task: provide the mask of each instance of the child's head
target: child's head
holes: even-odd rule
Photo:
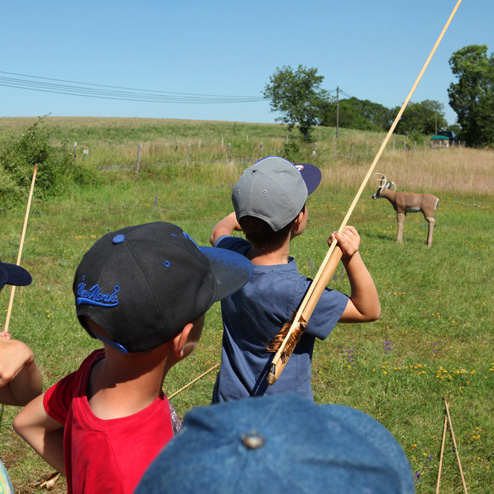
[[[86,253],[77,269],[73,285],[77,314],[81,323],[89,334],[122,351],[135,352],[150,350],[170,341],[188,324],[200,319],[214,302],[233,293],[249,280],[252,270],[250,263],[242,256],[223,249],[200,247],[178,226],[162,222],[133,226],[105,235]],[[90,331],[86,319],[96,322],[109,335],[107,339]]]
[[[232,199],[237,219],[248,239],[256,245],[260,244],[264,245],[271,244],[275,249],[277,244],[284,241],[290,232],[291,225],[301,212],[305,212],[305,205],[307,198],[317,187],[321,180],[321,172],[316,166],[308,164],[294,165],[290,162],[280,157],[268,157],[259,161],[245,170],[232,191]]]
[[[283,393],[271,396],[263,396],[192,409],[185,416],[182,429],[161,452],[143,476],[135,494],[149,494],[174,492],[207,494],[234,490],[238,494],[260,492],[392,493],[411,494],[415,492],[413,474],[408,460],[401,446],[389,431],[376,420],[357,409],[341,405],[318,405],[304,397],[293,393]]]
[[[18,286],[24,286],[29,285],[32,281],[31,275],[23,268],[14,264],[4,263],[2,263],[0,259],[0,291],[4,286],[6,284]]]

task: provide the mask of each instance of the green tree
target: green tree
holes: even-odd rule
[[[396,128],[396,132],[404,135],[417,134],[427,135],[436,134],[436,129],[439,130],[447,127],[447,123],[444,112],[444,105],[434,100],[425,100],[419,103],[409,103],[406,108],[401,119]],[[393,112],[395,116],[399,113],[400,107],[396,107]]]
[[[266,84],[263,93],[264,97],[270,100],[271,111],[281,112],[281,116],[275,119],[287,125],[290,132],[297,126],[305,141],[310,142],[313,127],[319,125],[321,120],[321,108],[329,98],[328,92],[320,87],[325,77],[317,75],[317,69],[299,65],[296,71],[289,66],[278,67],[275,72],[270,78],[270,82]]]
[[[458,79],[458,83],[451,83],[448,89],[449,102],[451,107],[457,115],[457,121],[461,128],[460,138],[473,146],[482,146],[494,144],[494,58],[492,54],[488,55],[486,45],[469,45],[455,52],[450,59],[449,63],[453,73]]]
[[[380,131],[389,129],[389,123],[392,118],[392,111],[382,105],[366,100],[361,100],[355,97],[339,100],[339,123],[340,127],[362,130],[369,130]],[[321,125],[332,126],[336,126],[336,111],[337,113],[336,103],[333,101],[324,107],[321,121]]]
[[[335,127],[337,124],[337,119],[339,127],[343,128],[363,130],[373,130],[373,126],[371,122],[364,117],[356,108],[353,101],[357,98],[351,98],[349,99],[343,99],[338,102],[338,109],[336,102],[329,102],[322,107],[321,125]]]

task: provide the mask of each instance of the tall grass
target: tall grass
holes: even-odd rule
[[[371,179],[350,220],[362,237],[361,253],[377,284],[382,306],[382,317],[372,325],[338,325],[327,340],[316,344],[313,369],[313,389],[318,403],[340,403],[361,409],[383,423],[400,441],[412,465],[418,493],[435,493],[444,417],[444,397],[449,398],[454,430],[469,492],[482,494],[492,492],[494,437],[494,378],[492,305],[494,298],[492,259],[494,255],[494,157],[491,152],[458,148],[435,150],[413,145],[401,146],[399,137],[394,148],[388,147],[377,168],[401,190],[435,193],[440,199],[432,248],[425,247],[427,225],[420,214],[406,216],[403,246],[396,244],[396,215],[389,203],[369,198],[378,185]],[[139,138],[149,135],[142,153],[157,151],[137,176],[132,168],[99,169],[102,164],[94,157],[93,146],[106,152],[105,160],[133,164],[132,148],[140,139],[112,138],[106,133],[111,123],[98,121],[86,132],[94,139],[88,158],[103,180],[93,188],[74,187],[63,197],[43,203],[35,197],[31,210],[22,263],[33,275],[33,285],[17,290],[10,330],[33,348],[43,373],[45,388],[76,368],[87,354],[100,345],[89,338],[76,321],[71,290],[73,275],[84,252],[102,235],[128,225],[154,221],[167,221],[179,224],[201,244],[207,244],[212,226],[231,210],[230,190],[248,163],[223,157],[214,160],[216,146],[221,147],[221,135],[232,138],[233,123],[172,122],[180,135],[152,138],[149,129],[162,123],[149,122],[131,127]],[[327,129],[327,136],[319,134],[316,161],[323,171],[323,183],[309,199],[309,225],[304,235],[293,242],[292,252],[302,273],[313,277],[325,255],[329,233],[338,228],[365,174],[383,137],[341,131],[335,150],[333,129]],[[10,426],[17,410],[5,406],[0,423],[1,457],[8,467],[17,493],[41,492],[35,483],[52,470],[15,436]],[[221,354],[221,317],[218,303],[208,312],[204,334],[194,354],[172,369],[163,387],[169,395],[218,362]],[[21,208],[0,217],[0,254],[3,261],[15,262],[25,211]],[[193,406],[209,405],[216,372],[212,372],[171,400],[181,416]],[[440,492],[462,493],[461,481],[450,435],[447,437]],[[248,142],[253,153],[263,141],[264,147],[282,145],[286,139],[279,126],[253,126]],[[183,159],[156,167],[156,161],[166,163],[175,150],[171,142],[194,135],[203,152],[186,166]],[[339,266],[329,286],[348,293],[348,280]],[[78,134],[83,124],[75,120],[66,126],[59,122],[61,132]],[[0,295],[0,307],[7,308],[9,292],[6,288]],[[59,481],[53,492],[64,492],[65,482]],[[128,157],[116,152],[128,145]],[[309,162],[314,146],[304,151]],[[360,135],[360,147],[350,146]],[[118,121],[112,125],[125,128],[126,123]],[[237,135],[246,129],[237,123]]]

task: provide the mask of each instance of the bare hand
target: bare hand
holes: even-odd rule
[[[354,254],[358,252],[359,247],[360,243],[360,237],[356,229],[352,226],[346,226],[342,233],[337,232],[333,232],[328,240],[328,246],[336,239],[339,247],[341,248],[343,254],[341,258],[351,258]]]
[[[34,361],[34,357],[33,353],[29,347],[21,341],[2,338],[0,338],[0,388],[6,385],[10,382],[21,372],[25,365]]]

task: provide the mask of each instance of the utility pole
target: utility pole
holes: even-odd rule
[[[339,126],[339,87],[337,87],[336,90],[337,95],[336,98],[336,138],[338,138]]]

